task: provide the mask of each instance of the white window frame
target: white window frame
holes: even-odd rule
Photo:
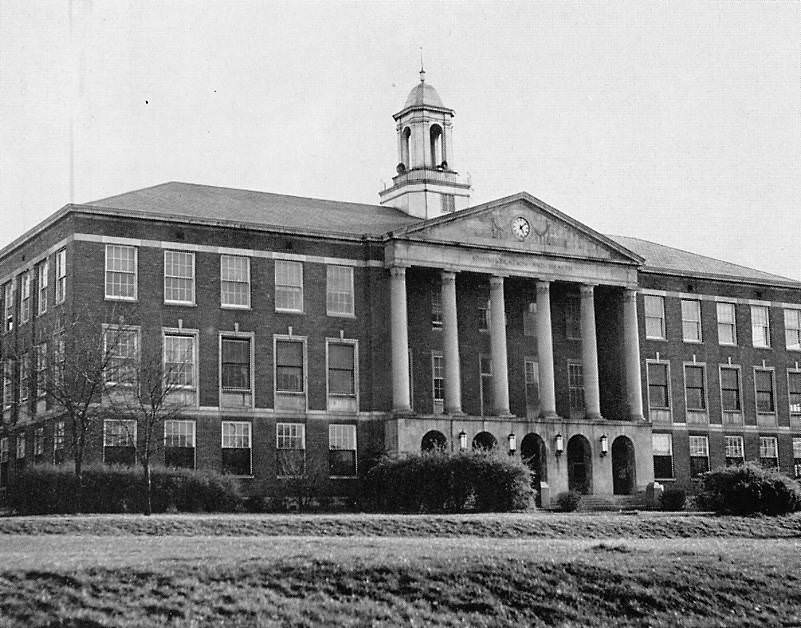
[[[357,431],[357,426],[353,424],[343,424],[331,423],[329,426],[329,451],[354,451],[354,473],[350,475],[329,475],[329,477],[334,479],[358,477],[358,462]],[[349,440],[348,436],[343,438],[346,432],[352,435],[352,439],[353,449],[337,446],[340,442]]]
[[[801,309],[789,308],[784,308],[785,344],[787,350],[792,351],[801,351]],[[795,321],[789,320],[795,316]]]
[[[275,309],[276,312],[296,313],[303,314],[305,306],[304,293],[304,266],[302,262],[292,260],[276,259],[274,267]],[[288,307],[284,304],[279,304],[281,294],[291,294],[295,295],[299,294],[299,307]],[[299,285],[288,283],[287,272],[291,268],[299,270]]]
[[[580,414],[585,414],[587,410],[586,405],[586,389],[584,383],[583,365],[582,360],[568,359],[566,373],[567,377],[568,399],[568,407],[571,415],[578,416]],[[582,402],[582,408],[574,408],[572,402],[571,395],[570,393],[574,390],[581,390]],[[581,387],[571,383],[571,367],[581,369]]]
[[[20,317],[20,325],[27,323],[31,319],[32,301],[32,272],[28,270],[21,274]]]
[[[719,380],[721,413],[740,414],[743,412],[743,383],[741,366],[736,364],[719,364]],[[739,409],[733,410],[724,408],[722,380],[722,373],[724,369],[729,369],[737,371],[738,385],[738,395]]]
[[[251,309],[251,273],[250,258],[247,256],[222,254],[219,261],[220,265],[220,303],[222,309],[247,310]],[[245,267],[246,281],[226,279],[224,270],[226,270],[225,263],[230,263],[231,260],[244,261]],[[225,299],[226,297],[225,284],[234,284],[246,286],[246,303],[228,303]]]
[[[435,406],[444,404],[445,396],[445,362],[443,353],[440,351],[431,351],[431,364],[432,400]],[[437,397],[436,387],[436,381],[441,379],[441,397]],[[438,368],[440,374],[438,378],[437,374]],[[441,364],[437,367],[438,360]]]
[[[255,355],[255,332],[219,332],[218,362],[219,384],[218,382],[220,392],[247,393],[253,397],[255,392]],[[226,340],[243,341],[248,341],[249,345],[249,388],[245,389],[241,388],[223,388],[223,342]]]
[[[53,440],[53,453],[64,450],[66,447],[66,438],[65,421],[58,421],[54,423]]]
[[[46,313],[48,309],[49,267],[49,259],[46,258],[37,265],[37,292],[38,294],[37,315],[40,316]]]
[[[175,336],[191,338],[193,350],[193,368],[192,372],[193,382],[192,386],[184,385],[177,385],[173,386],[175,391],[186,391],[194,394],[194,405],[198,405],[199,393],[200,388],[199,383],[199,331],[195,329],[177,328],[162,328],[162,368],[165,375],[167,374],[166,349],[166,338]]]
[[[479,380],[480,386],[479,391],[481,415],[484,416],[491,416],[494,411],[494,407],[484,407],[488,403],[484,398],[484,382],[485,378],[491,378],[491,388],[493,391],[493,405],[495,404],[494,395],[494,366],[491,355],[483,352],[478,355],[479,369]],[[483,370],[483,360],[486,360],[490,366],[488,373]]]
[[[25,459],[27,451],[26,442],[26,435],[24,431],[17,434],[15,438],[15,460]]]
[[[743,462],[745,461],[744,440],[742,435],[725,434],[724,437],[724,460],[731,458],[738,458]],[[731,453],[737,453],[740,455],[728,455]],[[733,448],[729,448],[731,444]]]
[[[432,287],[430,292],[431,300],[431,315],[432,329],[438,330],[442,330],[444,318],[442,300],[442,288],[441,284],[435,283]]]
[[[581,300],[579,296],[570,294],[566,297],[564,305],[565,337],[569,340],[582,340],[581,312]]]
[[[273,372],[274,394],[278,395],[299,396],[307,397],[308,393],[308,367],[307,336],[281,335],[277,334],[273,336]],[[277,370],[278,366],[277,353],[277,344],[280,342],[296,342],[302,344],[303,367],[303,373],[302,377],[303,391],[287,391],[278,389]]]
[[[791,403],[790,394],[790,381],[791,375],[798,375],[801,379],[801,369],[791,368],[787,368],[788,401],[789,411],[792,416],[801,415],[801,401],[798,408],[794,410]]]
[[[104,464],[106,460],[106,447],[127,447],[132,446],[134,449],[134,464],[136,461],[138,438],[138,425],[136,420],[128,419],[104,419],[103,424],[103,448],[102,457]],[[119,445],[115,443],[110,443],[109,440],[108,428],[110,423],[123,423],[129,426],[133,424],[132,437],[133,445]]]
[[[0,463],[7,463],[9,460],[9,456],[10,452],[9,447],[9,436],[0,437]]]
[[[671,373],[670,362],[667,360],[646,359],[646,372],[648,403],[648,410],[669,411],[672,413],[673,406],[672,401],[672,392]],[[650,373],[648,367],[652,364],[666,366],[667,390],[667,407],[657,407],[652,405],[650,391]]]
[[[489,333],[491,325],[491,304],[489,299],[483,299],[478,308],[479,332],[485,333]]]
[[[330,264],[326,266],[326,311],[328,316],[343,317],[355,317],[355,301],[354,278],[354,267],[348,266]],[[349,285],[350,308],[337,309],[332,309],[331,298],[336,294],[348,294],[341,291],[335,293],[331,290],[332,276],[333,272],[344,272],[348,273]]]
[[[708,399],[709,383],[706,366],[706,362],[683,362],[683,373],[684,391],[685,411],[690,412],[709,414],[709,404]],[[690,408],[688,404],[687,389],[687,376],[686,378],[687,368],[697,367],[701,369],[703,380],[703,396],[704,408]]]
[[[177,419],[168,419],[164,421],[164,437],[163,444],[165,451],[169,447],[179,447],[176,445],[168,445],[168,426],[174,426],[178,425],[185,426],[192,426],[189,434],[178,433],[177,438],[191,436],[191,440],[193,452],[193,463],[192,468],[197,469],[197,446],[196,431],[197,429],[195,420]],[[170,437],[175,437],[175,435],[171,433]]]
[[[5,284],[4,295],[4,310],[3,333],[7,333],[13,330],[16,310],[17,277],[14,277]]]
[[[710,465],[709,452],[708,436],[695,434],[690,434],[688,438],[689,444],[689,454],[690,460],[693,458],[706,458],[707,470],[711,469]],[[702,443],[702,446],[697,446]]]
[[[701,301],[694,299],[681,299],[682,333],[682,338],[685,343],[703,343],[701,311]],[[697,337],[689,337],[685,328],[686,325],[693,325]],[[696,316],[696,318],[688,318],[688,316]]]
[[[66,297],[66,279],[67,275],[66,266],[66,248],[62,248],[56,252],[54,257],[55,261],[55,297],[54,301],[55,305],[63,303]]]
[[[249,449],[249,473],[242,475],[233,475],[233,477],[253,477],[253,446],[252,423],[249,421],[226,421],[221,421],[221,449],[244,449],[247,447],[236,447],[230,444],[226,445],[226,439],[224,425],[234,425],[234,431],[233,436],[235,445],[237,440],[246,436],[248,444],[247,449]],[[241,434],[237,432],[237,428],[246,426],[246,429]],[[221,456],[222,459],[222,451]]]
[[[102,324],[103,340],[103,350],[104,354],[108,360],[133,360],[133,368],[137,368],[141,349],[141,330],[140,326]],[[134,332],[135,356],[120,356],[116,352],[111,356],[108,342],[109,338],[109,334],[129,333]],[[108,376],[108,374],[104,373],[104,380],[107,385],[114,386],[132,386],[136,382],[118,382]]]
[[[107,244],[105,248],[105,262],[104,285],[105,300],[132,301],[137,301],[138,297],[138,247],[125,245],[111,244]],[[111,272],[133,276],[133,296],[115,295],[109,293],[109,287],[108,274]],[[133,272],[129,271],[113,270],[109,269],[109,252],[113,249],[125,249],[133,251]]]
[[[19,404],[21,405],[29,399],[30,387],[30,353],[26,352],[20,357],[19,364]]]
[[[306,467],[306,453],[305,424],[298,422],[282,421],[276,423],[276,453],[280,451],[303,451],[303,473],[299,475],[285,475],[280,473],[280,465],[277,464],[276,469],[277,477],[282,478],[301,477],[305,475]],[[282,447],[282,439],[294,439],[300,437],[300,447]],[[299,434],[294,434],[290,433],[296,428],[299,428]],[[289,428],[289,434],[281,433],[287,428]]]
[[[655,480],[675,480],[675,457],[673,451],[673,438],[671,433],[661,432],[652,432],[652,458],[657,455],[661,457],[670,456],[671,462],[671,475],[668,477],[657,477],[655,473]],[[664,437],[669,446],[668,449],[669,453],[655,453],[654,440],[655,437]]]
[[[196,303],[196,260],[195,253],[192,251],[169,249],[165,249],[163,257],[163,286],[164,304],[171,305],[194,306]],[[188,256],[191,260],[191,276],[188,277],[179,275],[168,275],[168,257],[173,255]],[[184,281],[190,281],[191,289],[190,299],[186,300],[178,299],[168,299],[167,294],[167,285],[168,279],[176,279]]]
[[[776,415],[777,410],[776,379],[774,367],[767,367],[755,366],[753,369],[755,413],[761,415]],[[773,409],[769,411],[767,410],[759,410],[756,376],[757,372],[766,372],[770,373],[772,390],[771,394]]]
[[[358,340],[354,339],[338,338],[326,338],[326,390],[327,396],[334,397],[352,398],[357,400],[357,407],[358,409],[359,386],[359,361],[358,356],[359,352],[358,345]],[[331,391],[330,380],[330,351],[329,349],[331,345],[348,345],[352,347],[353,351],[353,393],[337,393]]]
[[[716,302],[716,315],[718,338],[718,344],[725,346],[737,346],[737,330],[736,321],[737,317],[736,310],[736,304],[732,302]],[[732,341],[723,341],[721,338],[721,327],[731,327]],[[731,308],[731,321],[722,321],[722,308]]]
[[[653,340],[666,340],[667,334],[665,312],[665,300],[664,296],[658,295],[652,295],[646,294],[644,297],[643,308],[645,324],[646,339]],[[656,319],[660,320],[661,334],[660,336],[656,336],[648,334],[648,319]],[[661,316],[657,316],[649,315],[648,310],[648,303],[650,299],[654,303],[658,301],[661,307]]]
[[[778,440],[776,436],[759,436],[759,453],[760,465],[763,459],[772,459],[776,461],[775,468],[779,469]],[[771,448],[774,455],[771,456],[763,454],[768,453]],[[766,445],[770,443],[770,448]]]
[[[13,407],[14,401],[14,361],[10,358],[6,358],[3,362],[3,384],[2,395],[3,411],[9,410]]]
[[[756,348],[771,348],[770,310],[770,307],[766,305],[751,305],[750,311],[751,315],[752,341],[752,346]],[[765,323],[760,323],[756,322],[755,313],[759,311],[765,311]],[[761,330],[759,334],[754,333],[757,328]],[[762,343],[763,338],[767,340],[766,344]]]
[[[36,394],[37,398],[45,398],[47,394],[48,359],[48,347],[47,342],[43,342],[35,346],[36,364]]]
[[[34,458],[44,456],[44,439],[45,439],[43,426],[39,426],[34,429],[33,448],[33,454]]]

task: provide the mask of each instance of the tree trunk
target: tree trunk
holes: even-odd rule
[[[80,453],[76,452],[74,461],[75,477],[76,482],[75,487],[73,509],[74,513],[78,514],[82,512],[83,483],[82,468],[82,456]]]
[[[145,502],[145,510],[144,514],[148,516],[152,514],[151,486],[151,471],[149,463],[149,460],[145,460],[144,464],[145,486],[146,499]]]

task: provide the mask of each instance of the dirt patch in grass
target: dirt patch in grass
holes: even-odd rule
[[[150,517],[135,515],[105,515],[30,517],[10,517],[0,519],[0,534],[28,535],[53,534],[114,535],[247,536],[402,536],[439,537],[484,536],[499,538],[691,538],[726,537],[759,538],[801,538],[801,513],[784,517],[729,517],[706,515],[668,515],[648,512],[638,516],[607,514],[514,513],[450,516],[442,515],[157,515]]]
[[[490,539],[471,556],[464,547],[448,554],[446,538],[427,549],[421,539],[401,552],[363,553],[363,540],[336,539],[341,548],[319,559],[306,551],[297,556],[271,556],[229,561],[207,556],[126,569],[92,567],[66,571],[50,568],[5,570],[0,575],[0,625],[162,626],[207,625],[466,625],[477,626],[546,625],[604,626],[614,625],[687,626],[734,625],[798,625],[801,621],[801,578],[797,544],[790,541],[746,541],[751,548],[737,549],[738,541],[720,541],[733,552],[719,552],[717,542],[687,541],[700,544],[696,553],[671,550],[672,541],[609,542],[565,541],[559,550],[551,553],[547,544],[533,541],[504,541],[494,548]],[[378,539],[390,545],[403,540]]]

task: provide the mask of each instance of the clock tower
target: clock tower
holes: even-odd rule
[[[427,219],[466,208],[469,203],[471,185],[454,170],[452,130],[454,111],[444,106],[435,88],[425,81],[425,71],[421,66],[420,81],[411,91],[402,109],[394,115],[398,142],[398,162],[392,186],[379,193],[381,205],[394,207],[416,217]]]

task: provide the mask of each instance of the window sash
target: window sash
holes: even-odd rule
[[[280,450],[305,450],[305,425],[301,423],[276,423],[276,448]]]
[[[105,298],[135,300],[137,296],[137,263],[138,251],[137,247],[118,245],[106,245],[105,282]]]
[[[3,409],[5,410],[11,408],[13,404],[13,361],[8,357],[3,364]]]
[[[579,298],[572,297],[568,297],[565,303],[565,321],[566,337],[569,339],[581,339],[581,321],[580,314],[581,304]]]
[[[38,311],[39,315],[46,313],[48,308],[48,285],[49,265],[49,261],[45,260],[38,265],[38,280],[39,296]]]
[[[26,456],[26,438],[24,432],[16,435],[16,446],[15,457],[18,459],[24,459]]]
[[[437,354],[432,354],[432,392],[434,401],[444,401],[444,356]]]
[[[571,410],[580,411],[585,409],[583,377],[583,365],[579,363],[568,362],[568,369],[569,406]]]
[[[339,266],[329,265],[327,268],[327,313],[330,315],[354,315],[354,308],[353,268],[348,266]]]
[[[250,308],[250,261],[248,257],[239,256],[221,255],[220,260],[221,297],[221,306]]]
[[[738,368],[726,367],[720,367],[721,397],[722,410],[725,412],[741,412],[740,382],[740,372]]]
[[[278,340],[275,344],[276,382],[276,392],[304,392],[304,347],[301,341]]]
[[[56,277],[55,294],[55,303],[57,304],[61,303],[65,300],[66,286],[66,249],[60,249],[55,256],[55,273]]]
[[[718,343],[724,345],[736,345],[736,314],[735,305],[731,303],[716,303],[717,317]]]
[[[685,389],[687,410],[706,410],[705,382],[705,371],[704,367],[700,366],[685,365]]]
[[[164,334],[164,362],[165,378],[168,384],[175,387],[190,388],[195,387],[195,336],[172,334]]]
[[[664,298],[660,296],[649,295],[645,295],[644,298],[646,330],[646,338],[665,339],[665,325]]]
[[[104,430],[103,441],[104,447],[136,447],[136,421],[132,420],[112,419],[106,419],[104,422]]]
[[[432,326],[436,328],[441,328],[443,325],[442,290],[441,285],[434,285],[431,290],[431,312]]]
[[[699,456],[708,457],[709,453],[708,448],[708,438],[705,436],[689,435],[689,444],[690,456]]]
[[[789,408],[792,414],[801,413],[801,372],[797,371],[788,371]]]
[[[757,412],[766,413],[771,413],[775,412],[774,379],[774,374],[772,370],[768,370],[754,369],[754,380],[756,399],[756,408]]]
[[[251,339],[229,338],[223,337],[221,341],[221,382],[223,390],[251,391]]]
[[[31,271],[23,273],[21,280],[21,295],[20,318],[20,322],[23,323],[27,322],[30,318],[31,310]]]
[[[164,303],[195,304],[195,288],[194,253],[190,252],[172,251],[166,250],[164,254]]]
[[[695,300],[681,300],[683,340],[686,342],[700,342],[702,339],[701,316],[700,309],[700,302]]]
[[[801,350],[801,310],[784,309],[786,349],[790,350]]]
[[[342,343],[329,343],[328,348],[328,375],[329,379],[328,386],[328,394],[355,395],[355,345]]]
[[[303,263],[285,260],[275,260],[275,306],[277,311],[303,312],[304,305],[303,292]]]
[[[223,449],[231,448],[236,449],[249,449],[251,446],[251,426],[250,422],[245,422],[223,421],[221,429],[222,431],[222,440],[221,445]]]
[[[652,433],[652,451],[654,456],[660,455],[667,456],[672,456],[672,438],[670,434],[662,433]]]
[[[764,306],[751,306],[752,332],[752,345],[755,347],[770,347],[770,333],[769,308]]]
[[[792,440],[793,457],[797,459],[801,459],[801,437],[793,437]]]
[[[329,450],[356,450],[356,426],[348,424],[329,424]]]
[[[3,327],[4,331],[11,331],[13,328],[13,323],[15,311],[16,291],[16,279],[13,279],[5,285],[4,296],[4,304],[5,318]]]
[[[778,458],[777,439],[776,437],[760,437],[759,442],[759,454],[760,458]]]
[[[660,363],[647,363],[649,399],[649,408],[656,409],[670,409],[669,380],[669,369],[668,364]]]
[[[738,436],[725,436],[725,458],[737,458],[744,459],[744,446],[742,437]]]

